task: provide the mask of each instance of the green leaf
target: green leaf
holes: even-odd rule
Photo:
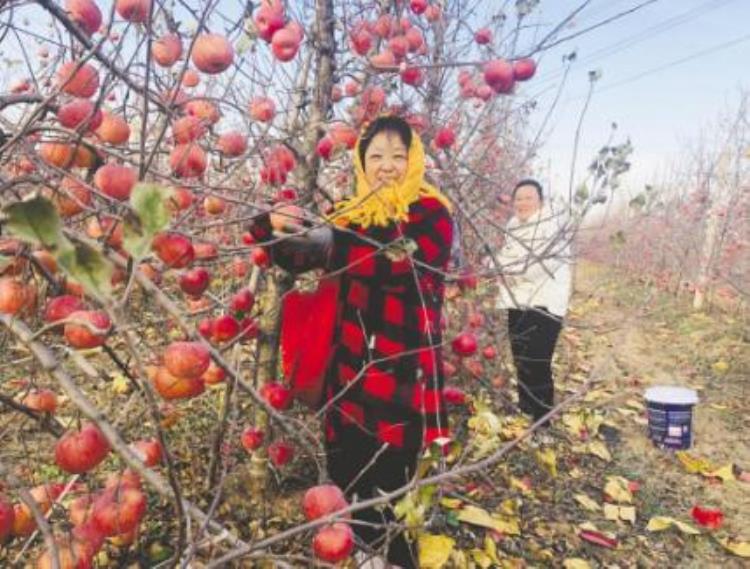
[[[60,252],[57,256],[57,260],[62,269],[72,278],[83,286],[87,293],[100,300],[109,296],[111,289],[111,280],[114,269],[113,264],[101,253],[95,249],[83,243],[77,243]]]
[[[167,205],[172,193],[172,190],[153,184],[138,184],[131,193],[130,204],[137,216],[126,216],[124,227],[124,247],[134,258],[139,258],[147,253],[154,235],[166,228],[170,220],[170,212]]]
[[[171,189],[153,184],[147,184],[141,183],[136,185],[131,194],[130,201],[131,206],[136,212],[140,220],[141,225],[146,232],[153,234],[163,230],[169,223],[171,217],[167,204],[173,193]]]
[[[20,238],[35,244],[41,245],[49,249],[53,250],[65,241],[59,216],[53,204],[46,198],[40,196],[23,201],[14,203],[7,206],[3,210],[7,217],[6,223],[9,231]]]

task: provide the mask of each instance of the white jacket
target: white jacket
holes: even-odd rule
[[[563,318],[567,311],[572,288],[570,242],[571,236],[562,217],[542,208],[524,223],[514,216],[507,224],[504,245],[496,257],[499,267],[489,258],[487,268],[499,269],[502,274],[511,278],[512,286],[508,289],[501,278],[497,280],[501,290],[496,306],[501,309],[516,308],[544,307],[551,313]]]

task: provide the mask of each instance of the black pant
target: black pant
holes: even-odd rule
[[[339,440],[329,444],[327,449],[328,471],[333,482],[344,490],[350,501],[356,493],[360,501],[379,496],[376,490],[391,491],[403,486],[411,480],[416,468],[418,450],[395,450],[391,448],[380,453],[377,459],[371,464],[373,457],[380,451],[381,446],[374,438],[350,431],[345,431],[339,435]],[[388,540],[387,558],[389,562],[409,569],[418,567],[416,545],[412,546],[407,542],[403,532],[393,533],[393,529],[387,530],[386,526],[396,518],[387,504],[381,511],[370,508],[353,513],[353,520],[367,522],[368,525],[353,523],[351,528],[359,538],[374,549],[380,548]]]
[[[543,309],[510,309],[508,315],[508,327],[512,352],[518,376],[519,406],[522,411],[533,416],[536,421],[553,407],[554,389],[552,377],[551,360],[561,328],[561,320]]]

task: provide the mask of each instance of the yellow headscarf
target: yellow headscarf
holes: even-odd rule
[[[412,131],[412,138],[408,154],[408,165],[406,174],[402,183],[385,186],[374,192],[369,187],[360,156],[360,145],[362,141],[363,129],[354,148],[354,162],[356,178],[355,196],[338,202],[330,218],[334,224],[341,226],[356,224],[364,228],[371,226],[386,226],[393,222],[407,221],[410,204],[425,196],[434,197],[443,203],[449,211],[453,208],[448,198],[424,179],[425,167],[425,157],[423,145],[418,134]]]

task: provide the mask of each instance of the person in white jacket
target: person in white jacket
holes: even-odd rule
[[[508,333],[518,378],[519,404],[520,410],[538,420],[552,408],[554,395],[551,361],[571,294],[571,270],[570,237],[561,216],[553,214],[544,204],[542,186],[534,179],[524,179],[517,183],[512,195],[514,215],[507,224],[503,248],[496,257],[494,268],[501,272],[501,288],[497,308],[508,310]]]

